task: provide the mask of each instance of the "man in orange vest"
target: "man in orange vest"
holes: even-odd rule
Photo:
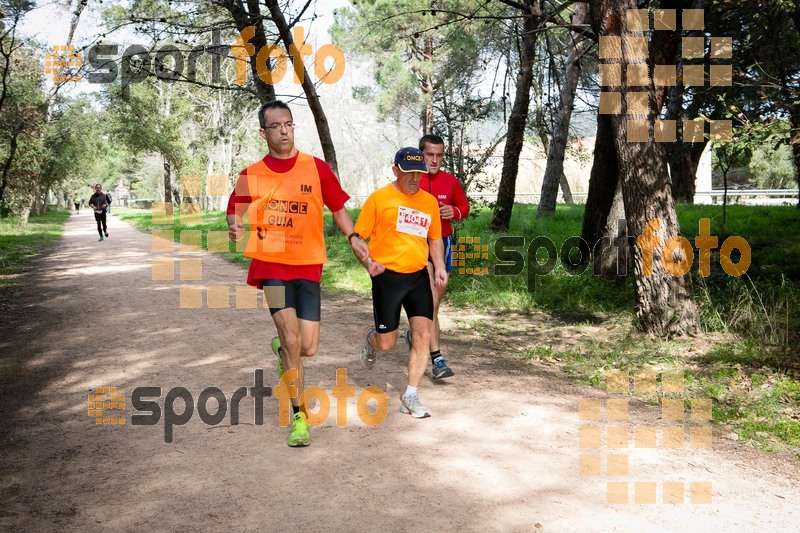
[[[278,334],[272,341],[272,349],[278,360],[279,379],[285,370],[296,369],[297,396],[292,399],[293,416],[288,445],[294,447],[310,445],[310,436],[305,407],[299,404],[304,388],[304,367],[301,358],[314,356],[318,349],[321,310],[320,283],[323,265],[327,261],[323,227],[323,205],[332,211],[334,221],[348,239],[355,255],[362,261],[370,255],[367,246],[354,232],[352,218],[344,206],[349,197],[326,162],[295,149],[293,116],[289,107],[281,100],[263,104],[259,110],[260,135],[266,140],[269,152],[264,158],[243,170],[229,199],[227,217],[230,238],[238,242],[245,237],[243,218],[247,214],[250,228],[244,254],[252,259],[246,283],[263,290]],[[378,274],[382,265],[375,263],[370,273]]]
[[[375,362],[377,351],[385,352],[391,350],[397,342],[401,307],[406,310],[413,342],[409,352],[407,389],[401,397],[400,411],[416,418],[430,417],[430,411],[419,399],[418,390],[427,365],[433,315],[433,298],[431,285],[446,287],[448,276],[444,262],[441,222],[438,203],[434,197],[420,188],[420,181],[427,170],[422,151],[409,147],[397,151],[392,169],[396,178],[394,182],[374,192],[367,198],[356,224],[357,235],[369,240],[370,256],[361,261],[372,277],[374,325],[366,328],[364,345],[361,352],[361,364],[370,370]],[[377,275],[373,273],[376,261],[386,270]],[[430,255],[434,271],[430,279],[427,267]]]

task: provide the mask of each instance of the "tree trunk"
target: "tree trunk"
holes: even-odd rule
[[[20,226],[23,228],[27,227],[30,215],[37,208],[39,203],[37,198],[39,189],[39,178],[38,174],[34,174],[28,189],[28,201],[24,202],[24,205],[21,214]]]
[[[671,177],[673,195],[675,202],[693,203],[696,189],[696,183],[697,171],[700,159],[708,141],[706,140],[701,142],[688,144],[680,142],[676,143],[673,149],[669,152],[668,159]]]
[[[675,57],[677,73],[677,83],[669,89],[666,104],[665,120],[671,120],[676,122],[678,134],[676,142],[667,144],[668,162],[672,184],[673,199],[677,202],[693,203],[696,189],[697,170],[701,156],[708,142],[705,138],[701,143],[684,143],[681,125],[686,115],[684,108],[684,97],[685,87],[682,81],[683,60]],[[695,9],[702,8],[705,3],[703,0],[695,0],[691,7]],[[701,36],[703,32],[690,32],[694,36]],[[715,116],[718,111],[715,106],[710,116]],[[668,58],[661,58],[662,61],[668,61]]]
[[[798,185],[798,203],[796,207],[800,210],[800,103],[796,99],[790,109],[790,118],[791,128],[790,141],[793,155],[795,180]],[[800,2],[795,2],[795,8],[792,13],[792,17],[796,30],[800,33]]]
[[[531,84],[533,79],[533,61],[535,44],[537,35],[536,31],[540,18],[529,13],[524,16],[523,23],[522,45],[520,59],[520,68],[516,81],[516,92],[514,102],[509,120],[497,201],[493,211],[491,226],[493,230],[507,231],[510,223],[515,196],[516,179],[518,174],[519,160],[523,145],[526,121],[529,109]]]
[[[565,175],[562,170],[559,181],[565,203],[570,205],[574,204],[574,198],[573,198],[569,184]]]
[[[599,241],[606,235],[605,230],[616,191],[618,187],[619,171],[616,151],[613,142],[611,120],[609,115],[598,114],[595,147],[593,155],[593,165],[591,170],[582,230],[582,238],[594,252],[600,252],[595,249]],[[621,214],[624,219],[624,209]]]
[[[603,237],[593,258],[594,264],[594,274],[600,276],[605,280],[613,282],[621,286],[626,278],[628,271],[630,252],[630,244],[628,239],[627,226],[623,201],[621,182],[617,179],[617,186],[603,231]]]
[[[423,87],[423,96],[425,103],[424,107],[421,112],[420,119],[420,128],[422,135],[433,134],[434,118],[434,107],[433,103],[434,95],[434,87],[430,76],[428,76]]]
[[[163,174],[164,196],[164,200],[165,204],[169,204],[173,203],[173,199],[171,183],[170,177],[171,171],[171,167],[170,163],[165,156],[163,159]]]
[[[586,42],[586,38],[576,31],[571,31],[572,45],[567,61],[566,70],[560,94],[560,106],[554,126],[552,136],[548,151],[546,171],[544,175],[537,215],[537,219],[555,212],[559,184],[563,183],[566,187],[566,195],[571,197],[563,170],[565,153],[573,105],[581,69],[580,61]],[[586,17],[587,7],[586,3],[581,2],[576,4],[572,19],[572,26],[583,24]]]
[[[691,280],[687,269],[684,275],[672,275],[665,266],[662,250],[668,238],[681,234],[671,191],[664,146],[650,138],[645,142],[628,141],[630,120],[646,120],[652,125],[657,115],[656,96],[653,86],[646,90],[649,103],[647,115],[628,113],[627,105],[634,93],[625,85],[624,80],[628,65],[641,62],[628,47],[628,40],[622,39],[622,60],[623,85],[618,88],[623,105],[621,114],[611,114],[611,124],[619,168],[623,201],[627,217],[628,235],[637,236],[637,245],[633,251],[633,270],[637,315],[641,327],[644,331],[661,336],[694,332],[697,328],[697,312]],[[626,10],[638,8],[636,0],[594,0],[593,5],[600,36],[622,36],[626,17]],[[688,259],[679,246],[667,259],[675,265],[683,266]]]
[[[273,85],[265,83],[259,76],[256,59],[260,50],[267,45],[267,41],[263,25],[263,21],[258,3],[250,1],[247,2],[249,13],[243,9],[243,2],[236,0],[224,0],[219,4],[228,11],[233,19],[237,29],[241,33],[246,27],[254,26],[255,34],[248,42],[254,46],[254,52],[249,58],[251,74],[251,79],[259,99],[263,103],[277,99]]]
[[[336,157],[336,153],[327,118],[313,83],[305,67],[302,63],[294,64],[295,72],[302,75],[302,86],[314,118],[324,157],[334,173],[338,174],[338,165]],[[305,43],[295,44],[290,27],[284,17],[276,0],[266,0],[266,4],[270,12],[271,18],[277,28],[287,50],[294,45],[301,51]],[[294,60],[293,55],[289,54]]]
[[[20,219],[20,228],[26,228],[28,223],[31,212],[31,202],[26,202],[23,207],[21,212]]]
[[[619,165],[616,150],[612,138],[613,134],[610,115],[598,115],[598,122],[593,164],[591,172],[582,232],[582,237],[594,252],[600,239],[607,238],[610,244],[618,232],[612,220],[625,218],[624,208],[618,208],[614,201],[618,186]],[[674,62],[680,36],[675,32],[657,31],[654,38],[657,45],[651,45],[651,64],[669,64]],[[591,23],[595,35],[599,35],[604,22],[600,14],[603,8],[598,0],[590,2],[592,18]],[[664,0],[662,7],[675,9],[688,7],[701,8],[705,0]],[[657,105],[656,109],[660,109],[666,96],[666,87],[657,88],[655,99]],[[615,254],[610,257],[595,257],[595,264],[607,265],[611,264]],[[615,251],[607,246],[601,246],[598,255],[611,254]],[[604,267],[602,271],[604,277],[614,277]],[[623,22],[615,19],[617,29],[621,28]],[[676,101],[677,108],[674,112],[679,113],[681,101]],[[608,216],[613,204],[615,211],[614,216]],[[681,18],[682,12],[678,9],[677,15]],[[612,233],[607,233],[607,228],[612,228]]]

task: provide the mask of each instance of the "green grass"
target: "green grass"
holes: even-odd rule
[[[503,311],[527,313],[536,310],[544,310],[559,317],[576,321],[597,321],[611,313],[628,314],[633,305],[633,289],[611,285],[595,277],[589,267],[579,274],[567,272],[558,259],[549,273],[538,275],[529,267],[534,258],[541,266],[547,263],[547,252],[541,249],[535,255],[529,244],[535,239],[542,237],[551,241],[559,254],[564,243],[572,237],[580,237],[584,206],[559,205],[554,216],[545,220],[536,220],[536,206],[515,205],[510,230],[505,233],[488,232],[492,212],[487,208],[479,209],[465,221],[459,224],[456,237],[460,239],[480,239],[480,243],[489,245],[489,259],[465,259],[465,266],[488,268],[489,275],[452,274],[448,292],[449,301],[456,306],[469,305]],[[514,235],[524,239],[524,245],[504,248],[519,253],[524,262],[524,268],[517,276],[494,275],[497,259],[495,254],[497,239]]]
[[[727,221],[725,227],[722,226],[722,207],[714,205],[693,205],[679,204],[677,208],[682,234],[693,243],[699,232],[699,221],[703,218],[710,219],[710,235],[718,237],[720,247],[729,236],[740,236],[746,240],[751,250],[751,264],[748,270],[749,276],[761,279],[779,279],[782,274],[786,279],[800,280],[800,241],[796,237],[800,232],[800,218],[796,207],[780,206],[756,206],[732,205],[727,207]],[[711,264],[720,273],[718,248],[716,252],[712,251]]]
[[[24,273],[28,267],[30,260],[38,255],[50,244],[61,236],[63,223],[69,216],[69,212],[59,211],[52,211],[39,216],[31,216],[26,228],[19,227],[19,220],[14,218],[0,219],[0,308],[5,308],[18,297],[17,278],[20,274]]]
[[[623,371],[632,377],[641,372],[655,373],[659,378],[657,392],[637,392],[633,387],[628,394],[651,404],[658,404],[662,397],[711,400],[713,421],[717,424],[727,426],[738,434],[740,439],[752,441],[764,450],[788,453],[800,460],[800,374],[797,370],[782,368],[774,359],[766,358],[762,350],[749,340],[725,341],[718,344],[707,353],[698,357],[685,357],[693,343],[692,339],[661,340],[634,333],[617,341],[593,341],[564,350],[555,349],[551,346],[538,346],[524,350],[517,357],[557,366],[576,380],[590,386],[606,388],[611,371]],[[663,393],[659,376],[676,372],[684,374],[684,394]]]

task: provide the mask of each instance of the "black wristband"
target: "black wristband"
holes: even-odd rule
[[[354,232],[349,235],[348,236],[348,241],[351,242],[351,240],[354,236],[360,238],[361,238],[360,234],[356,233],[358,232]]]

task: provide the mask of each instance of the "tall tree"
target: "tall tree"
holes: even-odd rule
[[[309,53],[311,46],[304,43],[296,43],[292,35],[290,26],[287,22],[276,0],[265,0],[272,20],[277,28],[281,39],[292,58],[295,72],[299,78],[309,106],[313,114],[325,160],[330,165],[334,172],[338,174],[338,165],[336,157],[336,153],[327,118],[315,88],[303,63],[304,54]]]
[[[619,171],[619,179],[629,235],[638,236],[633,252],[633,276],[638,321],[643,330],[659,335],[666,335],[693,332],[697,327],[697,313],[693,289],[687,268],[681,275],[677,275],[689,259],[681,247],[667,246],[669,238],[680,234],[663,145],[654,141],[647,127],[643,133],[634,129],[636,119],[653,125],[664,100],[651,84],[642,91],[633,91],[626,82],[627,74],[641,67],[631,66],[645,64],[641,47],[643,35],[627,32],[628,11],[638,9],[636,0],[595,0],[591,2],[593,24],[600,39],[601,54],[605,45],[611,47],[608,56],[619,56],[615,63],[620,65],[621,79],[619,84],[608,84],[619,94],[621,106],[620,112],[610,114],[610,128]],[[673,58],[678,43],[661,42],[656,53]],[[673,253],[664,254],[665,248]]]
[[[374,63],[375,77],[379,90],[377,100],[379,113],[383,117],[402,118],[413,109],[418,113],[420,133],[432,133],[436,124],[442,120],[441,109],[436,107],[442,99],[447,99],[451,108],[469,104],[468,98],[473,89],[485,81],[483,72],[489,59],[489,51],[496,44],[497,14],[485,0],[459,0],[447,2],[440,0],[405,0],[394,2],[379,0],[356,0],[350,8],[336,10],[336,21],[331,31],[335,42],[353,56],[370,59]]]
[[[175,193],[177,182],[173,182],[173,177],[178,178],[182,166],[186,158],[186,146],[181,131],[188,112],[186,100],[176,93],[175,85],[160,82],[139,83],[131,88],[127,98],[122,98],[117,89],[109,90],[108,95],[114,135],[135,154],[158,153],[162,158],[163,195],[165,203],[180,203],[180,196]]]
[[[522,22],[518,36],[519,56],[519,65],[516,78],[514,100],[509,118],[497,201],[494,207],[491,225],[492,230],[508,230],[513,209],[520,156],[522,150],[527,119],[529,111],[531,86],[534,78],[534,56],[536,42],[539,30],[546,20],[545,16],[533,0],[526,0],[522,2],[500,0],[504,3],[518,9]]]
[[[795,180],[800,188],[800,2],[793,0],[779,0],[768,2],[761,0],[743,0],[734,3],[721,0],[711,0],[711,10],[716,15],[711,19],[713,29],[732,38],[732,56],[734,65],[733,88],[725,94],[725,105],[733,105],[744,113],[749,121],[756,123],[774,119],[788,119],[791,127],[787,140],[791,146],[794,159]]]
[[[566,69],[560,93],[560,102],[547,155],[547,163],[543,179],[539,204],[537,212],[537,219],[555,211],[559,183],[566,180],[563,168],[571,117],[577,88],[581,70],[581,60],[587,44],[587,37],[578,28],[586,22],[588,8],[586,3],[580,2],[575,4],[571,22],[573,28],[570,34],[571,43],[566,64]]]
[[[596,273],[607,279],[621,282],[628,267],[628,251],[627,226],[624,222],[625,210],[619,177],[619,165],[613,140],[612,123],[608,114],[598,114],[596,142],[582,229],[582,237],[593,251],[592,257]],[[670,65],[679,60],[678,47],[681,35],[676,31],[662,29],[650,35],[648,71],[652,72],[656,65]],[[682,9],[700,9],[706,0],[661,0],[660,8],[676,10],[675,28],[682,27]],[[666,119],[675,119],[680,115],[683,102],[683,91],[673,90],[671,94],[681,98],[671,99]],[[654,86],[655,111],[657,116],[667,95],[668,86]],[[690,112],[699,113],[703,107],[701,98],[693,98]],[[597,34],[597,19],[593,16],[592,22],[593,30]],[[592,14],[596,15],[596,8],[592,2]],[[682,79],[677,79],[677,85],[682,86]]]
[[[8,78],[5,90],[3,110],[0,114],[0,212],[4,217],[11,213],[22,214],[26,208],[30,207],[29,194],[36,177],[39,173],[40,160],[38,155],[45,147],[42,141],[45,127],[44,122],[46,104],[42,88],[43,81],[36,51],[23,47],[17,47],[10,56],[10,65],[14,65],[14,74]],[[23,226],[27,219],[23,217]]]

